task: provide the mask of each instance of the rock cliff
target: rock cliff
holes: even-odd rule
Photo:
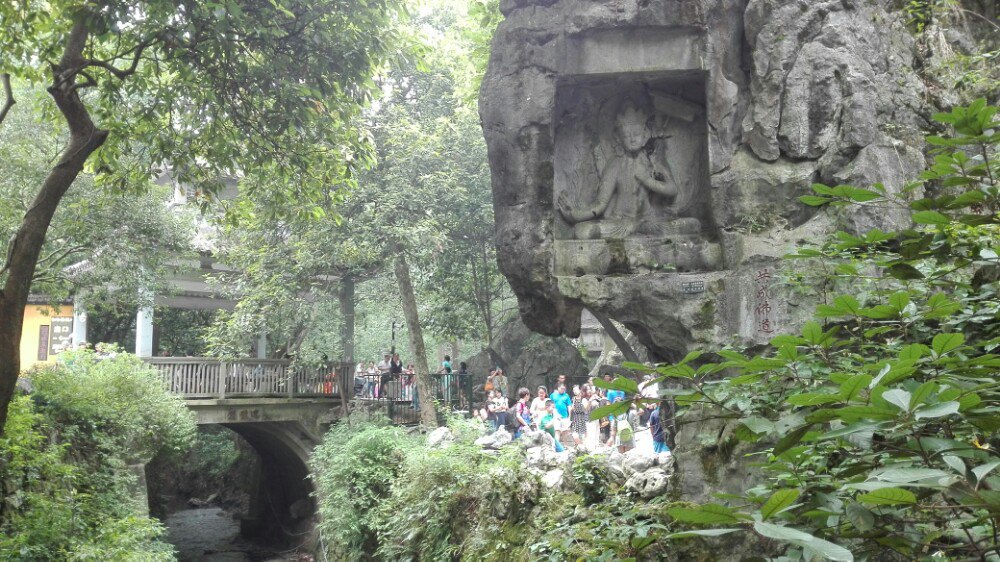
[[[504,19],[495,35],[489,68],[481,90],[480,111],[491,164],[500,266],[518,295],[523,322],[541,334],[578,336],[581,310],[586,307],[623,322],[658,359],[675,359],[694,346],[723,343],[736,337],[749,344],[766,342],[774,332],[796,322],[797,308],[783,286],[780,257],[801,240],[814,240],[830,231],[897,228],[905,217],[888,212],[821,214],[797,201],[813,182],[883,185],[894,191],[923,168],[920,128],[925,125],[924,87],[914,71],[914,43],[900,22],[877,1],[697,0],[502,0]]]

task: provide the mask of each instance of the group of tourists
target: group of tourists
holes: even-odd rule
[[[412,363],[405,366],[398,353],[386,353],[382,361],[376,364],[374,361],[358,363],[355,369],[355,377],[356,393],[361,397],[374,399],[386,396],[389,383],[394,380],[399,380],[402,392],[406,395],[405,399],[410,400],[414,381],[415,369]]]
[[[635,447],[641,442],[655,453],[669,452],[673,420],[673,403],[659,400],[659,387],[648,375],[640,386],[640,397],[646,399],[639,402],[633,401],[623,413],[590,420],[591,412],[603,406],[627,400],[626,392],[616,390],[606,390],[595,385],[592,377],[585,383],[568,388],[565,375],[559,376],[551,392],[544,386],[538,386],[534,393],[522,386],[513,397],[506,395],[507,379],[499,369],[490,374],[485,386],[486,400],[473,414],[488,423],[494,430],[503,427],[517,438],[530,429],[545,431],[553,437],[555,449],[558,453],[571,446],[585,446],[592,451],[602,447],[614,447],[623,453]],[[649,439],[638,439],[638,434],[649,430]],[[611,374],[604,374],[604,380],[611,383]]]
[[[411,363],[404,365],[398,353],[385,353],[382,362],[358,362],[355,371],[355,395],[362,398],[410,401],[412,409],[419,409],[419,393],[417,389],[415,366]],[[435,374],[438,380],[437,398],[449,403],[455,398],[463,398],[458,388],[459,375],[469,375],[466,362],[460,362],[457,373],[453,369],[450,355],[444,355],[440,368]]]

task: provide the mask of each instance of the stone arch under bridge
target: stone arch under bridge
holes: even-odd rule
[[[243,437],[260,456],[261,465],[248,510],[241,522],[241,534],[283,542],[290,547],[312,547],[315,541],[316,505],[312,496],[313,486],[309,476],[308,460],[313,448],[320,443],[322,436],[337,416],[340,402],[326,399],[248,398],[228,399],[189,399],[184,402],[195,413],[198,425],[221,425]]]

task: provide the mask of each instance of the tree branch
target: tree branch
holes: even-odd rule
[[[0,76],[0,83],[2,83],[5,96],[5,101],[4,105],[0,111],[0,123],[2,123],[10,110],[16,102],[14,98],[11,83],[10,73],[2,73]]]

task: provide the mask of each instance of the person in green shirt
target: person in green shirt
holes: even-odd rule
[[[545,414],[542,418],[539,426],[541,430],[547,432],[554,438],[555,448],[555,452],[561,452],[564,450],[558,438],[556,438],[556,433],[555,428],[556,420],[554,410],[554,402],[550,399],[545,400]]]

